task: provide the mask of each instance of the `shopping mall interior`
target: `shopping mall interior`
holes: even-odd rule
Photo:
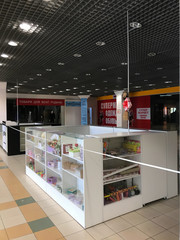
[[[179,145],[180,141],[179,125],[179,0],[23,0],[0,0],[0,190],[0,240],[155,240],[180,240],[180,176]]]

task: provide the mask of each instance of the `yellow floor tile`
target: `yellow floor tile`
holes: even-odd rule
[[[0,230],[0,240],[8,240],[8,238],[5,230]]]
[[[0,211],[6,209],[17,207],[17,205],[15,201],[10,201],[12,202],[1,203],[0,206]]]
[[[32,231],[27,223],[19,225],[9,228],[6,229],[9,239],[12,239],[27,235],[32,233]]]
[[[34,233],[37,239],[38,240],[58,240],[56,239],[60,240],[58,239],[62,240],[61,239],[63,240],[64,239],[62,235],[56,227],[52,227],[47,229]]]
[[[28,222],[36,220],[42,218],[47,217],[47,216],[37,203],[32,203],[30,204],[29,204],[22,206],[19,207],[25,218]]]
[[[7,165],[3,162],[0,162],[0,166],[5,166]]]

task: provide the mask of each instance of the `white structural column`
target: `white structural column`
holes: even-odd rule
[[[117,120],[116,127],[120,127],[127,128],[127,121],[124,121],[123,118],[124,109],[123,108],[123,100],[122,95],[124,91],[123,90],[121,91],[115,91],[116,99],[116,116]]]
[[[81,95],[77,96],[81,99],[81,125],[88,125],[88,108],[87,99],[88,99],[90,95]]]
[[[0,82],[0,124],[2,121],[6,121],[7,119],[7,108],[6,104],[7,106],[6,90],[7,83],[5,82]]]

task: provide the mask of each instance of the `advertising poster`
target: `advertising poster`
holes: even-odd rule
[[[81,125],[87,125],[87,121],[88,123],[87,118],[87,98],[81,98]]]
[[[102,100],[98,101],[98,125],[101,126],[116,126],[116,99],[109,99],[107,100]]]

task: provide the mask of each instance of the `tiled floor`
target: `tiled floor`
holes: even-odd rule
[[[159,201],[148,205],[136,211],[121,216],[85,230],[66,212],[27,176],[25,174],[24,159],[24,155],[14,156],[8,157],[0,148],[0,240],[9,240],[7,239],[21,240],[99,240],[103,239],[110,240],[143,240],[147,239],[158,240],[179,240],[179,198],[177,197],[171,199]]]

